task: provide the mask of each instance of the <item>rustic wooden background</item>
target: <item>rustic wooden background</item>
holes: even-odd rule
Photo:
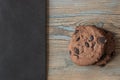
[[[49,38],[48,43],[49,51],[48,56],[49,54],[48,61],[49,61],[48,68],[48,80],[120,80],[120,0],[49,0],[49,23],[48,32]],[[92,66],[78,66],[71,62],[70,58],[69,57],[68,50],[67,50],[70,38],[72,33],[73,33],[75,26],[80,25],[85,25],[87,24],[93,24],[110,31],[114,33],[116,41],[116,51],[117,55],[114,60],[113,60],[108,64],[104,67]]]

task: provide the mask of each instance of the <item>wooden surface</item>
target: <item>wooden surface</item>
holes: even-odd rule
[[[120,80],[120,0],[49,0],[49,25],[48,29],[49,41],[49,54],[48,76],[48,80]],[[116,51],[117,55],[114,60],[113,60],[108,64],[104,67],[92,66],[78,66],[71,62],[67,48],[68,48],[69,41],[72,33],[73,33],[75,26],[80,25],[87,25],[90,24],[94,24],[100,27],[110,31],[114,33],[116,42],[117,43],[116,47]]]

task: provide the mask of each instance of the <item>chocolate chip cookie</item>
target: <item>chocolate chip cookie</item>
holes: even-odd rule
[[[103,30],[98,28],[95,26],[79,26],[77,27],[76,28],[74,34],[73,33],[72,38],[69,45],[69,50],[70,56],[72,61],[78,65],[84,66],[85,65],[89,65],[93,64],[100,65],[106,64],[110,59],[106,58],[108,57],[109,54],[109,56],[112,55],[112,54],[114,50],[115,49],[111,47],[107,47],[105,46],[109,46],[113,44],[114,43],[113,39],[111,40],[112,37],[111,34],[106,31]],[[105,55],[105,56],[102,60],[103,55]],[[111,49],[110,51],[108,50]],[[106,48],[106,52],[105,50]]]

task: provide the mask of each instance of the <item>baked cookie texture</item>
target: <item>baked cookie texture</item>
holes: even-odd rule
[[[97,26],[91,25],[93,26],[80,26],[76,27],[74,34],[73,33],[72,38],[69,45],[69,51],[71,60],[78,65],[82,66],[89,65],[97,65],[102,66],[104,65],[111,60],[112,57],[115,53],[115,44],[112,33],[96,27]]]

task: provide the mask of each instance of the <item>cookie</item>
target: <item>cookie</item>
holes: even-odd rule
[[[107,39],[105,31],[102,30],[94,26],[78,26],[80,27],[76,27],[76,29],[73,35],[72,34],[72,38],[69,45],[69,50],[70,56],[72,61],[78,65],[84,66],[86,65],[90,65],[95,63],[98,62],[104,53],[105,47],[108,39]]]

